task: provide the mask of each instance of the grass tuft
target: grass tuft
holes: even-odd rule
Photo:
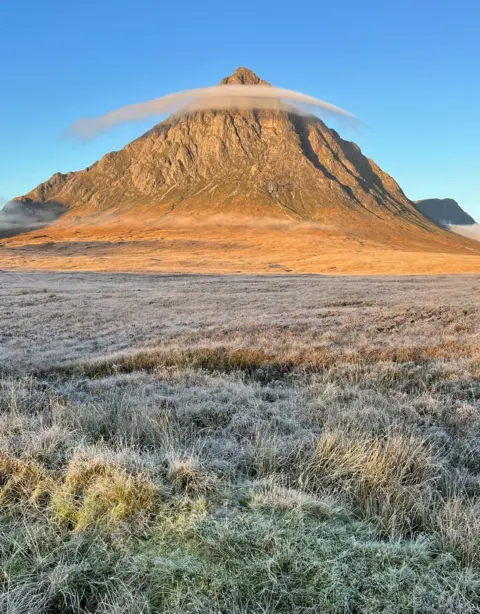
[[[152,512],[158,493],[158,488],[144,477],[128,475],[124,470],[118,467],[107,466],[100,462],[93,460],[85,462],[74,460],[69,465],[63,481],[53,493],[51,499],[51,505],[53,513],[70,527],[76,530],[81,530],[93,526],[101,526],[105,528],[118,521],[139,520]]]

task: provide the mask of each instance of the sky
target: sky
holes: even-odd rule
[[[78,118],[99,115],[119,107],[187,89],[213,85],[240,65],[248,67],[275,86],[296,90],[346,109],[362,119],[363,125],[355,130],[327,120],[346,139],[356,141],[364,153],[395,178],[411,200],[449,196],[480,221],[480,35],[480,2],[476,0],[344,0],[340,3],[306,0],[296,3],[274,0],[185,0],[179,3],[148,0],[84,0],[78,3],[61,0],[0,0],[0,202],[27,192],[54,173],[82,169],[112,150],[119,149],[151,127],[161,117],[121,126],[88,142],[67,137],[67,128]]]

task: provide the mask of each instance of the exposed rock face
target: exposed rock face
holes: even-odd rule
[[[417,201],[416,202],[417,209],[434,221],[441,224],[448,225],[471,225],[476,223],[475,220],[460,207],[457,201],[449,198],[441,199],[433,198]]]
[[[261,79],[254,73],[250,69],[243,67],[239,67],[230,76],[223,78],[220,82],[220,84],[233,84],[240,85],[238,84],[249,85],[257,85],[255,84],[269,85],[269,83]]]

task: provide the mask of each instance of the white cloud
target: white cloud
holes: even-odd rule
[[[480,241],[480,224],[475,224],[471,225],[451,225],[450,228],[452,231],[465,237],[473,239]]]
[[[126,106],[110,112],[95,118],[85,118],[77,120],[71,127],[69,131],[71,135],[86,138],[91,138],[119,124],[143,119],[152,116],[175,112],[179,115],[194,111],[204,111],[210,109],[263,109],[276,110],[285,109],[288,104],[288,111],[304,114],[307,109],[313,109],[325,115],[332,115],[352,123],[358,122],[355,116],[344,110],[322,100],[291,90],[273,87],[266,85],[218,85],[213,87],[189,90],[168,95],[148,101]]]

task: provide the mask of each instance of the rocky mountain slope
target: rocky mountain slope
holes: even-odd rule
[[[460,207],[457,201],[449,198],[440,199],[438,198],[434,198],[415,201],[418,210],[426,216],[440,224],[451,225],[471,225],[476,223],[474,219]]]

